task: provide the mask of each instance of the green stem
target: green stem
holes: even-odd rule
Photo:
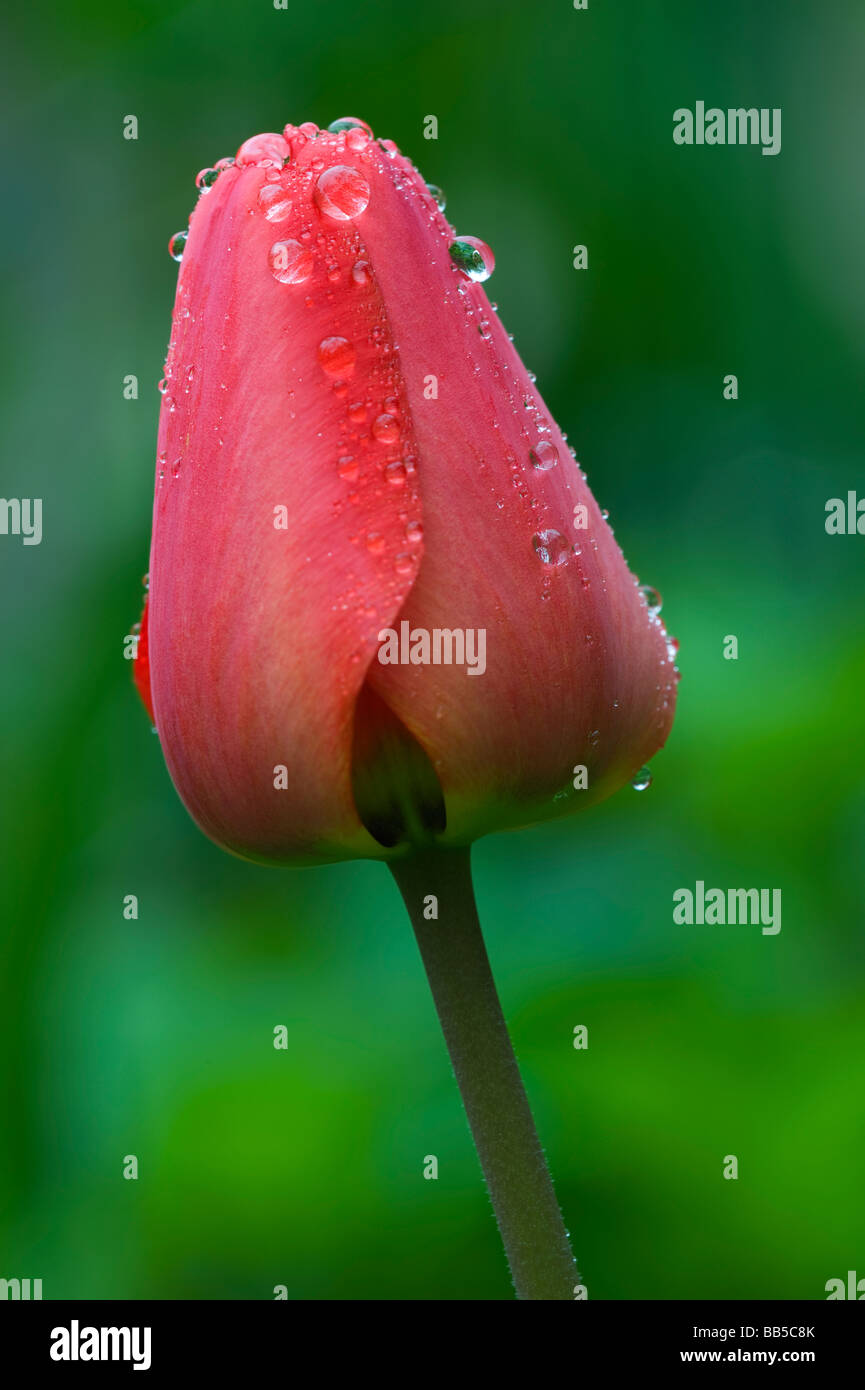
[[[409,912],[511,1270],[518,1299],[572,1300],[579,1276],[535,1127],[492,975],[475,904],[468,850],[421,849],[410,858],[389,864]],[[425,899],[437,898],[437,920],[424,915]]]

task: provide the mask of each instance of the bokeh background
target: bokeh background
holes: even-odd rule
[[[498,267],[487,289],[583,464],[634,570],[664,593],[664,617],[681,642],[680,712],[648,792],[625,791],[581,818],[480,842],[475,853],[478,898],[502,999],[591,1299],[823,1298],[826,1279],[865,1268],[862,905],[865,876],[863,537],[826,536],[825,501],[864,486],[865,288],[861,251],[864,10],[858,2],[600,3],[437,0],[435,4],[213,0],[184,4],[82,2],[17,7],[7,15],[2,406],[4,496],[44,498],[43,544],[2,536],[2,936],[0,940],[0,1277],[42,1277],[45,1298],[266,1298],[282,1283],[294,1299],[508,1299],[509,1279],[408,922],[386,870],[370,863],[279,873],[231,859],[202,838],[177,800],[122,656],[147,565],[158,393],[176,276],[165,242],[188,218],[195,174],[257,131],[356,113],[398,143],[447,194],[450,221],[493,244]],[[695,882],[783,889],[783,929],[675,927],[671,893]],[[695,103],[783,108],[782,149],[675,147],[671,113]],[[722,1180],[723,1155],[739,1156],[739,1181]],[[722,399],[724,374],[739,376],[739,401]],[[572,269],[574,244],[588,244],[589,270]],[[125,374],[139,374],[140,399],[123,400]],[[739,661],[721,659],[726,634],[739,636]],[[138,1155],[139,1181],[122,1180],[125,1154]],[[572,1049],[575,1024],[589,1026],[589,1051]],[[422,1179],[423,1157],[439,1156],[439,1181]],[[139,921],[123,920],[126,893],[139,895]],[[140,119],[138,142],[121,138],[128,113]],[[425,115],[438,115],[439,140],[423,140]],[[288,1051],[271,1046],[277,1023],[288,1027]]]

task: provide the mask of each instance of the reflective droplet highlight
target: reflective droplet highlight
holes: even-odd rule
[[[313,271],[313,255],[310,249],[295,240],[286,240],[273,243],[269,253],[269,264],[272,274],[280,283],[297,284],[305,282]]]
[[[558,462],[559,456],[556,448],[549,440],[542,440],[534,448],[529,451],[529,459],[533,467],[540,471],[550,471]]]
[[[379,442],[389,444],[397,442],[399,438],[399,425],[393,415],[385,413],[378,416],[374,421],[372,427],[373,435]]]
[[[195,183],[200,192],[206,192],[211,188],[218,178],[221,171],[216,168],[205,168],[200,171],[196,177]]]
[[[487,280],[493,272],[495,264],[494,256],[490,247],[478,238],[468,236],[457,238],[449,248],[449,254],[452,261],[465,276],[473,281],[481,282]]]
[[[355,348],[345,337],[335,336],[323,339],[319,346],[317,352],[318,361],[324,371],[333,376],[340,377],[350,374],[353,370],[356,358]]]
[[[441,188],[431,183],[426,184],[427,189],[433,198],[439,211],[444,212],[446,208],[446,196]]]
[[[655,615],[661,612],[662,606],[662,600],[661,596],[656,589],[649,585],[638,585],[638,590],[644,599],[651,615]]]
[[[175,261],[180,262],[182,259],[185,247],[188,237],[188,231],[184,230],[173,235],[170,239],[168,245],[169,254]]]
[[[652,775],[648,767],[643,766],[632,778],[631,785],[635,790],[640,791],[646,790],[652,783]]]
[[[558,567],[567,563],[571,550],[570,542],[560,533],[554,529],[546,529],[532,536],[532,544],[536,553],[543,564],[552,567]]]
[[[332,133],[339,133],[345,131],[361,129],[369,138],[373,133],[371,127],[358,118],[352,117],[345,117],[336,119],[328,125],[327,130]]]
[[[284,220],[290,215],[292,208],[292,200],[287,197],[284,189],[277,183],[265,183],[260,190],[257,203],[268,221],[276,223]]]
[[[321,212],[332,219],[340,221],[351,221],[361,215],[368,205],[370,197],[369,183],[359,170],[347,165],[336,165],[323,171],[316,182],[314,195],[315,201]]]

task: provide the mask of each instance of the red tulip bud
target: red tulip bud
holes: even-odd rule
[[[398,855],[407,841],[463,845],[487,831],[563,814],[613,792],[664,744],[674,713],[675,672],[666,634],[631,572],[574,459],[482,288],[493,264],[489,247],[453,232],[423,178],[390,142],[376,142],[361,122],[339,122],[327,133],[308,125],[247,140],[233,164],[202,172],[187,239],[172,242],[182,256],[161,411],[148,612],[138,663],[149,661],[153,714],[171,775],[191,814],[214,840],[250,858],[287,862]],[[586,768],[586,786],[575,788],[574,767]]]

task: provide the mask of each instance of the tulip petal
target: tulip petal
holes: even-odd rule
[[[225,169],[195,207],[181,267],[161,417],[150,582],[151,685],[157,726],[173,779],[192,814],[213,838],[248,857],[294,861],[382,853],[358,818],[350,788],[354,709],[381,628],[392,622],[411,587],[424,547],[410,531],[422,515],[414,462],[416,452],[397,353],[377,282],[365,268],[360,228],[354,220],[324,218],[313,197],[318,172],[309,152],[279,173],[279,185],[293,211],[277,224],[270,220],[274,136],[262,160]],[[389,429],[383,416],[406,416],[397,445]]]

